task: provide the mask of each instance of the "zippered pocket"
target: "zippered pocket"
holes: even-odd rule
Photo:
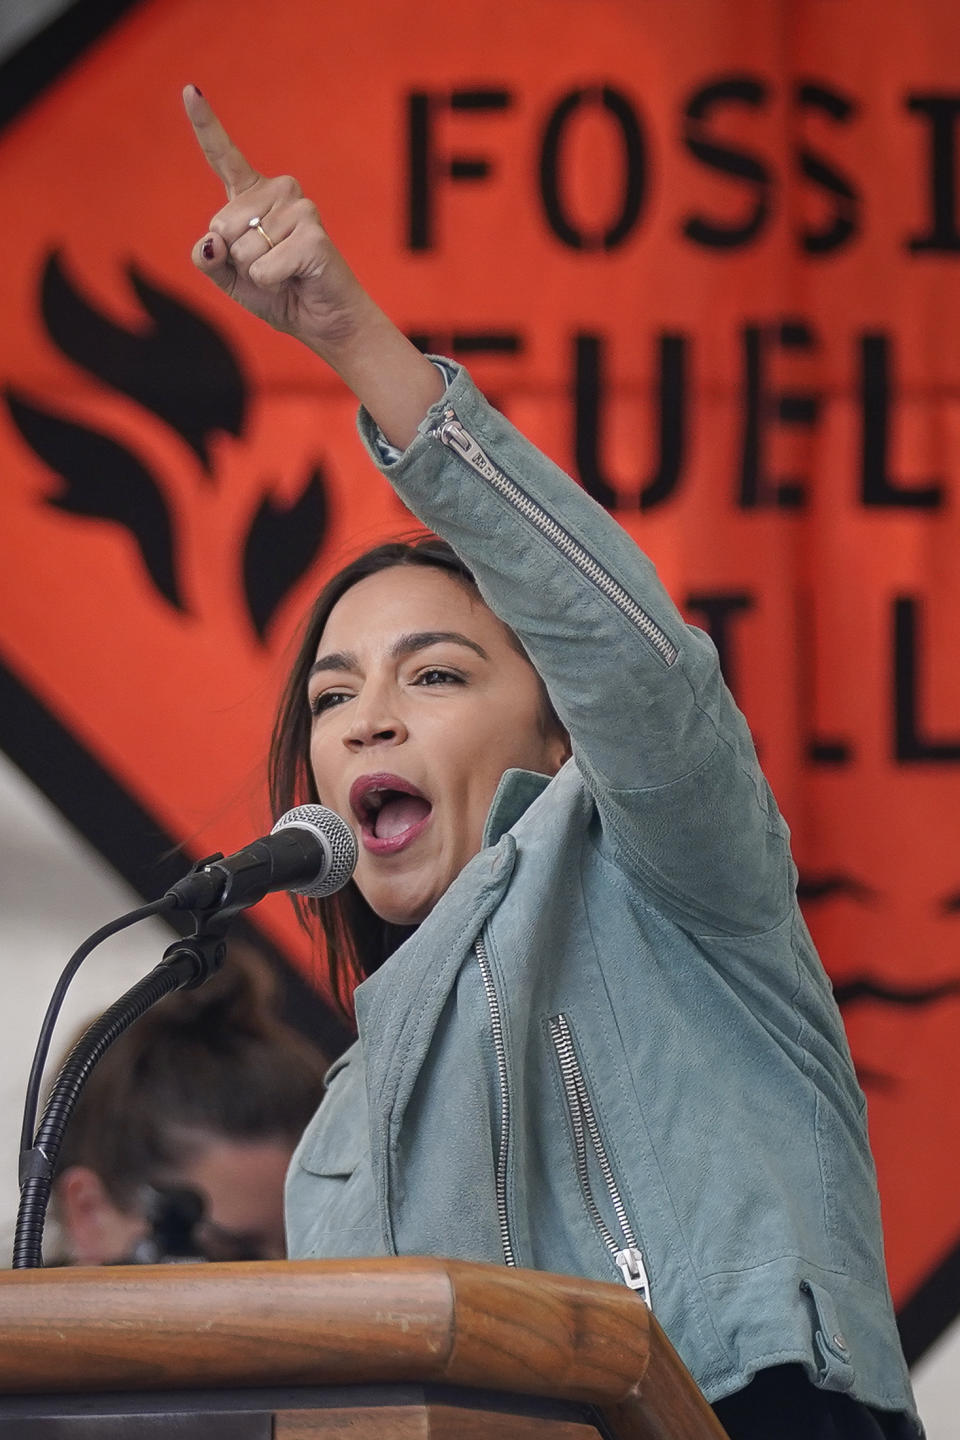
[[[615,605],[647,640],[663,663],[669,667],[676,662],[678,649],[660,626],[590,552],[516,482],[495,466],[472,435],[465,428],[449,406],[444,412],[444,420],[430,433],[458,455],[539,532],[582,574]]]
[[[620,1188],[610,1162],[568,1022],[563,1013],[549,1018],[549,1033],[558,1062],[568,1119],[571,1127],[578,1181],[587,1210],[601,1240],[611,1256],[624,1283],[639,1294],[646,1304],[652,1308],[649,1281],[642,1251],[627,1213]],[[589,1156],[591,1151],[601,1178],[603,1190],[615,1218],[615,1230],[608,1224],[598,1205],[590,1172]]]

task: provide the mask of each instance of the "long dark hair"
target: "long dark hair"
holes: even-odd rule
[[[275,816],[296,805],[319,801],[309,761],[309,748],[312,719],[307,701],[307,681],[324,628],[335,605],[352,587],[364,579],[396,566],[432,567],[449,575],[483,603],[472,572],[449,544],[427,531],[370,548],[336,573],[320,591],[306,620],[301,643],[282,695],[273,732],[269,760],[269,790]],[[409,929],[388,923],[377,916],[352,880],[342,891],[322,901],[293,898],[302,925],[324,942],[325,988],[343,1019],[354,1024],[353,992],[362,979],[373,973],[409,934]],[[563,729],[541,681],[543,727]],[[510,639],[520,653],[526,655],[517,637],[506,627]]]

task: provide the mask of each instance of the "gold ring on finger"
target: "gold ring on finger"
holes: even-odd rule
[[[267,244],[270,249],[274,248],[275,243],[270,237],[262,225],[260,216],[254,216],[248,222],[248,228],[256,230],[261,237]]]

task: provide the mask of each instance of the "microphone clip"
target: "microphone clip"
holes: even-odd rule
[[[172,942],[164,952],[160,963],[176,970],[186,972],[187,978],[182,980],[179,988],[190,989],[199,987],[222,967],[226,953],[225,935],[236,911],[222,912],[200,915],[192,913],[196,928],[193,934]]]

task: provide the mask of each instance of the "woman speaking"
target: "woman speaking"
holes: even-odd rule
[[[685,624],[644,555],[610,517],[488,405],[459,365],[422,356],[366,295],[293,179],[261,177],[230,141],[202,94],[189,86],[184,101],[199,142],[228,196],[194,249],[194,263],[235,301],[304,344],[337,372],[361,402],[360,432],[375,464],[436,539],[376,548],[335,576],[316,601],[277,721],[272,767],[276,808],[318,798],[355,828],[361,855],[350,888],[318,906],[333,989],[355,1009],[358,1039],[332,1070],[327,1094],[295,1154],[287,1184],[287,1240],[293,1257],[431,1253],[623,1282],[651,1307],[732,1437],[911,1437],[919,1433],[885,1279],[875,1175],[866,1137],[865,1109],[831,991],[797,906],[789,837],[708,638]]]

